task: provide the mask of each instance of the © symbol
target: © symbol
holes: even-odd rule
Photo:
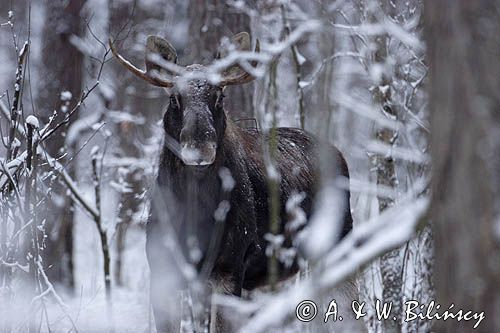
[[[309,322],[313,320],[316,316],[317,314],[317,305],[312,301],[308,300],[304,300],[297,305],[296,310],[296,316],[299,321],[304,322]]]

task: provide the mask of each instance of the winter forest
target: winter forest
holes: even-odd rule
[[[0,0],[0,332],[243,332],[371,332],[500,332],[500,0]]]

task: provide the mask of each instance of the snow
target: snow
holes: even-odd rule
[[[270,179],[277,181],[281,180],[280,179],[280,175],[279,172],[276,167],[272,164],[271,163],[267,163],[266,166],[267,177]]]
[[[373,64],[370,68],[370,76],[372,80],[374,83],[378,83],[382,81],[382,78],[385,71],[384,65],[380,64]]]
[[[106,82],[101,82],[98,88],[106,100],[110,101],[114,99],[116,95],[112,85]]]
[[[28,49],[29,45],[29,43],[27,40],[23,45],[20,51],[19,50],[19,55],[20,57],[23,56]]]
[[[404,28],[393,22],[389,19],[386,19],[381,22],[372,24],[370,23],[365,23],[361,25],[356,26],[352,25],[340,24],[331,24],[335,28],[341,30],[349,31],[356,34],[361,34],[367,36],[372,36],[381,35],[387,33],[393,37],[397,38],[400,41],[408,46],[418,50],[422,49],[423,45],[421,41],[413,34],[405,30]]]
[[[64,101],[70,101],[72,98],[72,93],[69,91],[62,91],[60,95],[61,100]]]
[[[101,122],[97,122],[93,124],[90,127],[91,130],[96,131],[100,129],[100,128],[105,124]]]
[[[297,49],[296,53],[297,59],[297,61],[300,67],[301,66],[306,62],[306,59]]]
[[[332,248],[332,239],[337,239],[340,232],[342,220],[342,212],[344,208],[343,203],[342,192],[332,183],[326,185],[318,196],[317,203],[317,207],[307,226],[302,232],[301,236],[305,241],[303,247],[310,258],[319,258]]]
[[[12,148],[15,149],[13,148],[17,148],[21,147],[21,143],[19,139],[17,137],[15,138],[14,139],[12,143]]]
[[[389,92],[390,86],[388,85],[381,85],[383,86],[379,86],[378,88],[380,92],[384,95],[385,95]]]
[[[98,145],[94,145],[96,146],[93,146],[90,152],[90,156],[93,158],[98,155],[100,148]]]
[[[11,174],[15,174],[17,171],[23,164],[25,160],[27,155],[27,151],[24,151],[13,160],[4,165],[6,168]],[[3,188],[5,185],[9,180],[9,178],[5,173],[3,168],[1,168],[0,171],[0,188]],[[0,159],[2,163],[4,162]]]
[[[268,257],[272,256],[273,253],[278,252],[281,248],[285,239],[283,235],[281,234],[276,234],[276,235],[269,233],[264,234],[264,239],[268,242],[268,246],[266,248],[265,252]]]
[[[75,246],[75,253],[77,253],[75,271],[78,294],[67,303],[71,309],[71,313],[76,315],[78,331],[106,331],[111,316],[107,316],[107,306],[104,293],[103,284],[104,280],[99,237],[96,232],[95,224],[79,211],[75,233],[81,235],[77,240]],[[112,293],[112,315],[115,332],[140,332],[149,331],[149,318],[150,314],[148,277],[149,271],[144,251],[145,241],[145,235],[139,230],[131,229],[127,236],[127,247],[124,253],[124,267],[134,268],[125,270],[124,277],[125,286],[121,287],[114,286]],[[68,327],[68,321],[61,323],[59,327]],[[55,318],[60,317],[57,313],[53,313]],[[90,187],[88,192],[93,192]]]
[[[32,115],[31,115],[26,118],[26,123],[30,125],[34,128],[38,129],[39,127],[39,122],[38,118]]]
[[[84,135],[86,131],[99,129],[103,125],[99,122],[101,114],[99,112],[95,112],[85,117],[81,117],[77,119],[72,123],[67,132],[66,141],[69,146],[73,145]],[[94,125],[98,124],[97,129]]]
[[[192,161],[196,160],[202,156],[201,152],[199,149],[191,147],[183,147],[181,151],[182,157],[183,160],[186,164],[191,165]]]
[[[133,189],[128,183],[124,182],[119,182],[111,181],[108,185],[119,193],[125,194],[128,193],[133,193]]]
[[[219,169],[219,177],[221,178],[222,182],[222,189],[229,192],[233,189],[236,183],[234,179],[231,174],[230,170],[227,168],[223,167]]]
[[[303,192],[299,193],[292,193],[288,199],[286,203],[286,212],[291,218],[287,223],[286,227],[288,230],[295,231],[297,230],[307,222],[307,217],[300,205],[305,198],[306,198],[306,194]]]
[[[230,209],[230,205],[229,201],[225,200],[221,201],[223,202],[220,202],[217,208],[214,213],[214,216],[215,220],[220,221],[225,221],[226,216]]]
[[[308,81],[300,81],[299,83],[299,87],[302,88],[304,88],[310,85],[312,83]]]
[[[370,140],[366,146],[366,150],[371,153],[377,153],[388,157],[390,156],[397,159],[414,162],[415,163],[425,163],[429,161],[430,157],[426,154],[420,152],[416,150],[402,147],[392,146],[381,142],[377,140]]]
[[[327,255],[323,259],[325,269],[318,272],[319,276],[317,280],[306,279],[299,282],[293,288],[285,289],[273,297],[267,298],[264,304],[260,304],[260,308],[245,325],[241,328],[240,332],[250,332],[255,333],[266,332],[267,328],[282,322],[292,311],[298,303],[313,294],[319,293],[339,283],[346,277],[352,274],[363,264],[371,260],[377,255],[397,246],[410,239],[412,235],[420,216],[425,212],[428,205],[428,198],[423,198],[388,210],[373,220],[363,225],[352,233]],[[366,240],[360,243],[360,239]]]
[[[317,212],[295,241],[314,259],[309,267],[300,259],[301,267],[308,267],[293,282],[287,281],[271,294],[259,289],[244,299],[227,296],[220,297],[232,310],[243,315],[241,332],[302,332],[303,326],[286,327],[297,303],[317,293],[330,295],[330,288],[365,266],[359,289],[371,288],[361,295],[380,295],[380,272],[371,260],[388,249],[403,243],[413,235],[418,218],[426,208],[426,198],[417,199],[428,187],[428,178],[416,176],[408,170],[415,164],[426,166],[430,159],[423,135],[415,135],[414,131],[427,128],[425,96],[418,96],[427,70],[416,69],[415,63],[421,61],[423,44],[415,30],[421,10],[414,11],[412,22],[389,21],[384,15],[374,16],[379,22],[362,22],[355,9],[340,2],[326,6],[325,11],[335,11],[335,22],[325,24],[330,12],[317,16],[314,1],[303,8],[292,2],[282,4],[294,22],[290,35],[282,34],[282,10],[260,16],[259,8],[248,8],[244,1],[230,1],[231,10],[251,12],[252,36],[261,39],[261,54],[235,51],[197,71],[190,71],[180,65],[158,62],[179,75],[177,89],[184,90],[192,79],[220,82],[222,70],[238,62],[256,78],[253,101],[258,110],[260,128],[269,129],[273,124],[298,126],[297,89],[305,89],[306,130],[316,134],[323,130],[331,131],[327,141],[333,142],[344,151],[351,173],[351,180],[339,179],[325,185],[316,203]],[[54,182],[63,182],[68,189],[66,194],[58,195],[49,187],[38,194],[50,194],[55,204],[63,206],[66,196],[79,197],[75,205],[74,236],[76,292],[72,295],[62,287],[42,280],[41,294],[24,298],[22,293],[33,288],[19,284],[16,297],[12,303],[0,305],[16,332],[27,328],[26,318],[41,318],[47,309],[48,326],[43,319],[42,332],[76,331],[87,332],[110,331],[110,325],[117,332],[153,332],[149,295],[149,272],[145,254],[144,224],[149,212],[150,189],[160,146],[155,146],[163,137],[161,104],[165,101],[162,90],[144,89],[136,85],[120,86],[121,77],[107,63],[99,86],[81,108],[67,132],[66,143],[83,151],[60,150],[69,157],[79,154],[72,162],[77,175],[69,175],[64,161],[49,156],[42,145],[37,151],[45,168],[55,170],[49,175],[38,175]],[[92,215],[98,214],[90,174],[89,156],[95,156],[102,152],[102,179],[103,217],[112,257],[112,288],[111,303],[106,302],[101,246]],[[133,34],[140,41],[146,32],[171,35],[183,50],[190,22],[184,18],[185,3],[176,0],[161,8],[167,27],[155,23],[156,18],[150,17],[146,26],[137,25]],[[127,234],[123,267],[124,286],[116,286],[113,275],[116,255],[116,225],[124,220],[116,214],[124,196],[145,201],[137,212],[128,211],[133,222]],[[423,270],[420,255],[429,237],[408,242],[409,253],[405,268],[405,298],[420,292]],[[141,150],[138,156],[120,156],[116,151],[115,123],[133,121],[141,131],[156,121],[158,125],[142,132],[134,141]],[[351,189],[351,208],[355,222],[355,231],[333,249],[331,239],[339,233],[339,189]],[[369,159],[376,155],[397,159],[399,185],[396,189],[376,184]],[[101,47],[87,32],[80,37],[70,36],[70,42],[86,56],[84,86],[93,78],[95,67],[89,56],[101,57]],[[368,87],[392,94],[410,120],[384,117],[373,101]],[[292,193],[286,203],[287,231],[299,231],[307,220],[301,205],[306,198],[304,193]],[[110,28],[107,1],[91,0],[85,10],[101,8],[88,24],[104,41]],[[266,234],[267,254],[274,250],[281,262],[289,265],[298,254],[295,248],[283,248],[284,235]],[[10,162],[0,158],[9,173],[23,180],[26,155],[25,147],[17,140],[18,156]],[[387,62],[373,63],[373,38],[387,33],[395,38],[386,43],[390,56]],[[40,61],[43,44],[39,35],[45,18],[34,3],[33,19],[39,23],[32,40],[38,51],[29,55],[34,64]],[[394,146],[372,139],[373,130],[381,127],[399,131],[399,140]],[[269,96],[269,63],[278,57],[277,80],[277,97]],[[380,84],[384,75],[392,75],[399,67],[399,61],[409,85],[393,82],[391,86]],[[219,173],[223,191],[233,191],[237,181],[228,169],[222,168]],[[137,190],[124,179],[133,171],[135,177],[148,178],[146,189]],[[298,61],[302,75],[299,84],[290,64],[290,47],[295,48]],[[230,208],[229,202],[223,199],[214,213],[215,220],[224,221]],[[37,127],[53,128],[58,120],[54,114],[48,124],[40,123],[35,116],[26,117],[26,124]],[[0,53],[3,77],[11,77],[15,63]],[[279,170],[271,161],[265,160],[266,176],[275,180],[280,180]],[[393,208],[379,215],[378,201],[381,197],[397,201]],[[167,135],[164,144],[180,158],[180,143]],[[28,266],[21,260],[0,263],[23,273]],[[68,91],[62,91],[59,98],[64,102],[61,111],[68,111],[73,95]],[[196,271],[191,265],[182,265],[183,273],[191,280],[196,279]],[[189,255],[195,262],[201,255],[198,246],[192,246]],[[28,94],[23,95],[24,113],[32,113]],[[135,42],[128,51],[126,39],[123,50],[133,53],[144,48]],[[141,9],[158,8],[158,0],[148,0]],[[0,189],[10,181],[0,167]],[[11,79],[3,90],[21,90],[21,85],[12,86]],[[200,29],[208,33],[213,22],[208,19]],[[498,218],[493,232],[500,239],[500,222]],[[0,39],[11,44],[11,36],[8,30]],[[331,33],[331,41],[319,36],[319,31]],[[1,95],[2,119],[8,119],[3,106],[5,98]],[[301,177],[301,168],[291,169],[292,176]],[[176,247],[176,242],[165,235],[167,246]],[[23,140],[24,123],[18,125],[19,138]],[[28,78],[33,84],[38,81],[36,70]],[[276,98],[276,119],[272,118],[273,98]],[[326,124],[326,113],[331,110],[332,122]],[[324,78],[331,80],[331,86],[321,86]],[[248,66],[254,59],[259,63],[256,69]],[[125,111],[138,106],[144,108],[132,113]],[[327,77],[329,67],[333,68],[332,77]],[[34,89],[35,98],[44,92]],[[20,187],[21,200],[24,194],[24,187]],[[44,231],[44,222],[36,227]],[[9,21],[15,13],[8,11]],[[357,24],[337,24],[349,21]]]

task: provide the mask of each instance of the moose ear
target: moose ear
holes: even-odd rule
[[[177,61],[177,54],[175,48],[166,40],[158,36],[150,36],[147,38],[146,49],[146,59],[145,57],[146,70],[149,74],[152,70],[156,70],[161,73],[162,68],[157,64],[153,61],[154,55],[158,55],[162,57],[166,61],[174,63],[178,62]]]
[[[255,79],[252,75],[247,72],[238,64],[234,64],[228,68],[226,68],[222,74],[223,78],[220,83],[221,86],[240,84],[246,83],[251,81]],[[241,32],[231,37],[231,43],[228,48],[223,45],[220,49],[218,54],[218,58],[222,58],[228,55],[231,50],[236,51],[251,51],[251,40],[250,35],[246,32]],[[259,42],[260,41],[256,40],[255,52],[259,53]],[[250,62],[251,67],[257,64],[254,62]]]
[[[232,37],[229,41],[229,39],[223,40],[220,46],[219,46],[216,58],[218,59],[226,57],[231,51],[250,51],[251,41],[249,34],[246,32],[240,32]]]
[[[235,45],[236,49],[240,51],[250,51],[251,49],[251,40],[249,34],[246,32],[240,32],[232,37],[232,44]]]

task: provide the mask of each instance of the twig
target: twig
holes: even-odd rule
[[[23,67],[26,56],[28,54],[29,46],[28,42],[26,42],[21,50],[19,54],[16,72],[15,87],[14,97],[9,119],[10,119],[10,123],[8,144],[6,156],[7,156],[7,160],[11,160],[13,155],[13,144],[15,139],[16,133],[17,121],[19,114],[19,110],[20,104],[22,104],[21,100],[23,71]]]
[[[100,60],[100,65],[95,83],[87,90],[82,92],[82,94],[79,100],[76,105],[72,108],[65,118],[59,123],[49,130],[49,127],[46,127],[41,136],[40,142],[42,142],[49,138],[56,131],[63,126],[69,123],[71,116],[77,111],[92,92],[98,87],[105,63],[107,62],[106,59],[110,51],[111,50],[104,46],[104,52],[101,62]]]
[[[75,201],[76,201],[95,219],[98,213],[91,203],[89,203],[79,191],[75,183],[71,177],[64,168],[63,165],[54,158],[42,147],[39,144],[37,148],[37,153],[45,160],[50,167],[61,175],[64,182],[67,186],[71,193]],[[24,130],[21,126],[15,126],[16,130],[22,135],[26,138],[26,134]],[[10,119],[10,115],[5,113],[6,108],[1,106],[4,104],[0,100],[0,110],[4,115]]]
[[[105,288],[105,292],[108,299],[109,300],[111,286],[110,263],[109,247],[106,232],[103,227],[102,220],[101,197],[101,180],[99,172],[98,163],[98,153],[99,151],[97,147],[95,147],[91,153],[91,158],[93,181],[97,214],[94,218],[94,221],[98,230],[102,247],[104,267]]]
[[[296,87],[298,96],[299,108],[300,125],[303,130],[305,127],[305,119],[304,96],[304,92],[302,84],[301,86],[302,76],[302,61],[299,57],[300,55],[296,42],[290,46],[292,55],[292,59],[295,67]],[[286,13],[286,9],[284,4],[281,7],[284,24],[284,32],[287,36],[290,35],[291,30],[289,22]]]
[[[13,188],[17,199],[19,204],[19,209],[23,215],[24,217],[24,212],[21,203],[22,203],[20,194],[16,180],[15,180],[6,166],[3,162],[4,161],[0,161],[0,165],[4,171],[4,172],[7,176]]]
[[[60,296],[57,293],[53,285],[48,278],[40,261],[40,257],[36,261],[37,267],[39,272],[43,278],[44,281],[47,286],[47,289],[39,295],[33,298],[31,302],[33,304],[35,301],[43,299],[43,297],[49,294],[52,294],[54,298],[62,310],[66,315],[70,321],[72,325],[75,332],[78,332],[76,325],[68,311],[69,311],[69,307],[64,302]]]
[[[111,294],[111,283],[110,260],[109,246],[106,232],[103,227],[102,219],[101,198],[101,176],[100,172],[103,169],[98,168],[99,150],[97,146],[92,149],[91,156],[92,171],[95,195],[95,200],[98,214],[94,219],[97,228],[99,233],[101,243],[103,259],[103,266],[105,285],[106,304],[108,313],[108,318],[110,325],[110,330],[113,331],[113,318]],[[102,159],[101,164],[102,166]]]

